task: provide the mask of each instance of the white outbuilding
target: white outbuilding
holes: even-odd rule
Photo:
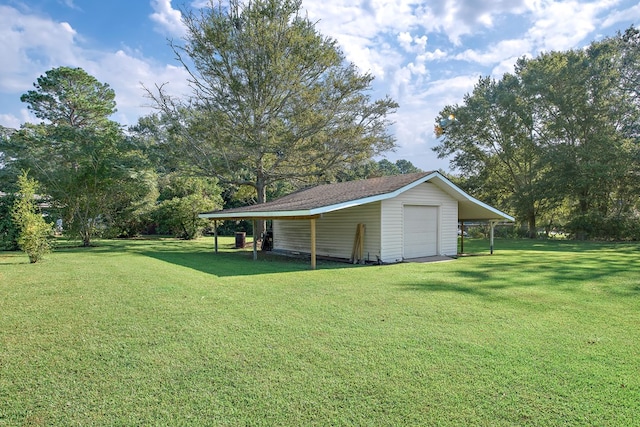
[[[272,220],[273,251],[310,254],[313,269],[318,256],[349,259],[355,262],[370,262],[393,263],[410,259],[435,256],[455,256],[457,252],[458,227],[460,222],[481,221],[493,225],[499,222],[514,222],[513,217],[470,196],[437,171],[416,173],[321,185],[299,191],[264,204],[203,213],[199,217],[216,220],[243,219],[256,221],[265,219]],[[490,245],[493,252],[493,237]]]

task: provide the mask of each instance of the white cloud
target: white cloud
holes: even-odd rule
[[[2,28],[2,43],[0,43],[0,56],[3,60],[2,71],[0,75],[0,91],[17,91],[34,81],[35,77],[51,67],[63,64],[73,66],[77,65],[75,48],[76,32],[67,22],[57,22],[34,15],[26,15],[11,7],[5,6],[0,6],[0,28]]]
[[[424,92],[421,94],[427,99],[438,99],[441,108],[449,104],[455,104],[460,102],[464,94],[470,92],[482,74],[479,70],[478,72],[455,76],[450,78],[431,81]]]
[[[171,4],[171,0],[151,0],[151,6],[154,11],[150,16],[151,20],[157,23],[164,30],[175,36],[184,36],[186,29],[182,22],[182,15],[180,10],[174,9]]]
[[[173,94],[185,94],[188,90],[186,73],[182,68],[163,64],[145,57],[139,52],[125,48],[115,51],[97,51],[85,49],[78,44],[78,35],[71,25],[65,22],[57,22],[51,19],[20,12],[12,7],[0,6],[0,25],[3,29],[0,35],[5,42],[0,44],[0,56],[4,59],[0,77],[0,125],[16,128],[27,120],[32,122],[36,119],[23,108],[19,114],[8,112],[9,107],[15,111],[22,105],[19,101],[20,95],[31,89],[36,79],[50,69],[61,66],[80,67],[101,82],[107,83],[115,90],[118,111],[113,119],[123,124],[133,124],[140,115],[147,114],[152,110],[144,106],[150,103],[145,98],[141,83],[152,89],[156,83],[172,82],[166,88]]]
[[[400,104],[393,129],[401,148],[390,157],[409,159],[419,167],[431,169],[438,162],[429,148],[438,143],[433,134],[433,121],[444,105],[460,103],[464,94],[470,92],[480,76],[489,74],[497,78],[506,72],[512,72],[515,61],[523,55],[533,56],[544,50],[560,50],[587,45],[601,29],[610,28],[609,33],[622,22],[639,21],[640,7],[635,0],[442,0],[438,1],[414,0],[303,0],[303,6],[319,32],[336,40],[348,61],[374,76],[372,97],[378,98],[388,94]],[[150,113],[141,83],[152,89],[155,84],[170,83],[166,88],[174,95],[190,93],[184,69],[150,58],[151,52],[132,49],[126,45],[137,46],[136,41],[120,41],[118,46],[110,49],[95,48],[88,43],[96,35],[78,34],[73,21],[66,23],[17,8],[0,5],[0,58],[4,59],[0,73],[0,123],[11,127],[30,119],[28,113],[19,102],[19,95],[32,87],[36,78],[47,70],[62,65],[79,66],[102,82],[109,83],[115,90],[119,110],[114,119],[124,124],[133,124],[139,115]],[[145,0],[152,10],[143,13],[163,35],[184,36],[181,12],[169,0]],[[187,0],[183,3],[195,8],[217,6],[219,0]],[[57,0],[72,8],[78,2],[74,0]]]
[[[428,37],[423,35],[424,36],[418,37],[417,36],[414,38],[414,42],[418,48],[420,52],[424,52],[427,44]]]
[[[426,47],[428,38],[424,35],[419,37],[417,36],[413,36],[408,32],[400,32],[397,37],[398,42],[406,52],[411,53],[423,53]]]
[[[606,17],[602,24],[603,27],[606,28],[616,25],[618,23],[630,20],[640,20],[640,4],[637,4],[624,10],[613,13]]]
[[[447,53],[443,51],[438,48],[431,52],[425,52],[424,56],[427,61],[431,61],[440,60],[445,58],[449,55]]]
[[[189,92],[186,72],[183,68],[170,65],[159,64],[138,55],[134,52],[127,52],[120,50],[114,53],[106,53],[95,62],[87,64],[86,71],[95,76],[98,80],[109,83],[115,92],[118,111],[113,119],[124,125],[132,125],[137,121],[137,117],[151,113],[150,100],[146,98],[143,86],[153,90],[156,84],[168,83],[165,88],[171,95],[184,95]]]
[[[522,0],[444,0],[437,2],[432,2],[417,7],[416,12],[421,26],[429,32],[440,32],[446,35],[454,45],[459,46],[462,42],[462,37],[476,33],[480,29],[493,27],[495,23],[495,17],[511,14],[520,14],[526,12],[526,6]]]
[[[19,129],[23,123],[28,122],[36,122],[38,119],[25,108],[19,110],[19,116],[12,114],[0,114],[0,125],[6,127],[15,129]]]
[[[575,0],[571,1],[559,2],[553,1],[537,2],[531,3],[534,23],[525,36],[537,48],[535,54],[542,51],[563,50],[574,48],[578,44],[584,41],[587,36],[596,29],[599,24],[601,13],[606,11],[619,2],[618,0],[601,0],[597,2],[580,2]]]
[[[504,40],[490,46],[489,49],[483,52],[476,50],[468,49],[459,54],[455,55],[455,59],[471,62],[485,66],[490,66],[502,62],[508,58],[516,58],[525,54],[531,50],[531,42],[525,39],[513,39],[511,40]]]
[[[518,59],[524,56],[524,57],[531,58],[531,55],[527,54],[523,54],[521,55],[515,56],[503,59],[502,61],[493,67],[490,73],[491,76],[497,79],[499,79],[507,73],[514,74],[514,67]]]
[[[411,44],[413,40],[413,39],[409,32],[400,32],[398,35],[397,39],[399,43],[403,48],[405,51],[410,52],[411,50]]]

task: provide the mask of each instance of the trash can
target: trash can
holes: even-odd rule
[[[264,233],[263,232],[262,244],[261,249],[264,251],[271,251],[273,247],[273,233],[272,231],[268,231]]]
[[[236,232],[235,235],[235,248],[243,248],[245,247],[246,237],[246,232]]]

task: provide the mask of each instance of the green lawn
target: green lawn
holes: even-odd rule
[[[308,271],[308,262],[266,257],[252,262],[250,252],[212,252],[212,238],[191,242],[171,240],[99,241],[97,247],[58,249],[39,264],[29,264],[25,254],[0,252],[0,426],[29,425],[359,425],[382,426],[423,425],[542,426],[573,425],[640,426],[640,244],[580,243],[568,241],[497,241],[494,256],[470,256],[442,263],[359,266],[320,262],[316,271]],[[487,241],[465,240],[465,252],[488,251]]]

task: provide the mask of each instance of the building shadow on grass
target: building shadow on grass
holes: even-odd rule
[[[253,253],[249,251],[220,252],[216,253],[210,252],[199,252],[174,250],[147,251],[139,252],[143,255],[159,260],[221,277],[254,275],[295,272],[311,271],[309,257],[291,257],[270,252],[258,252],[257,260],[253,260]],[[355,267],[350,264],[332,261],[317,259],[317,270],[331,269],[352,268]]]

